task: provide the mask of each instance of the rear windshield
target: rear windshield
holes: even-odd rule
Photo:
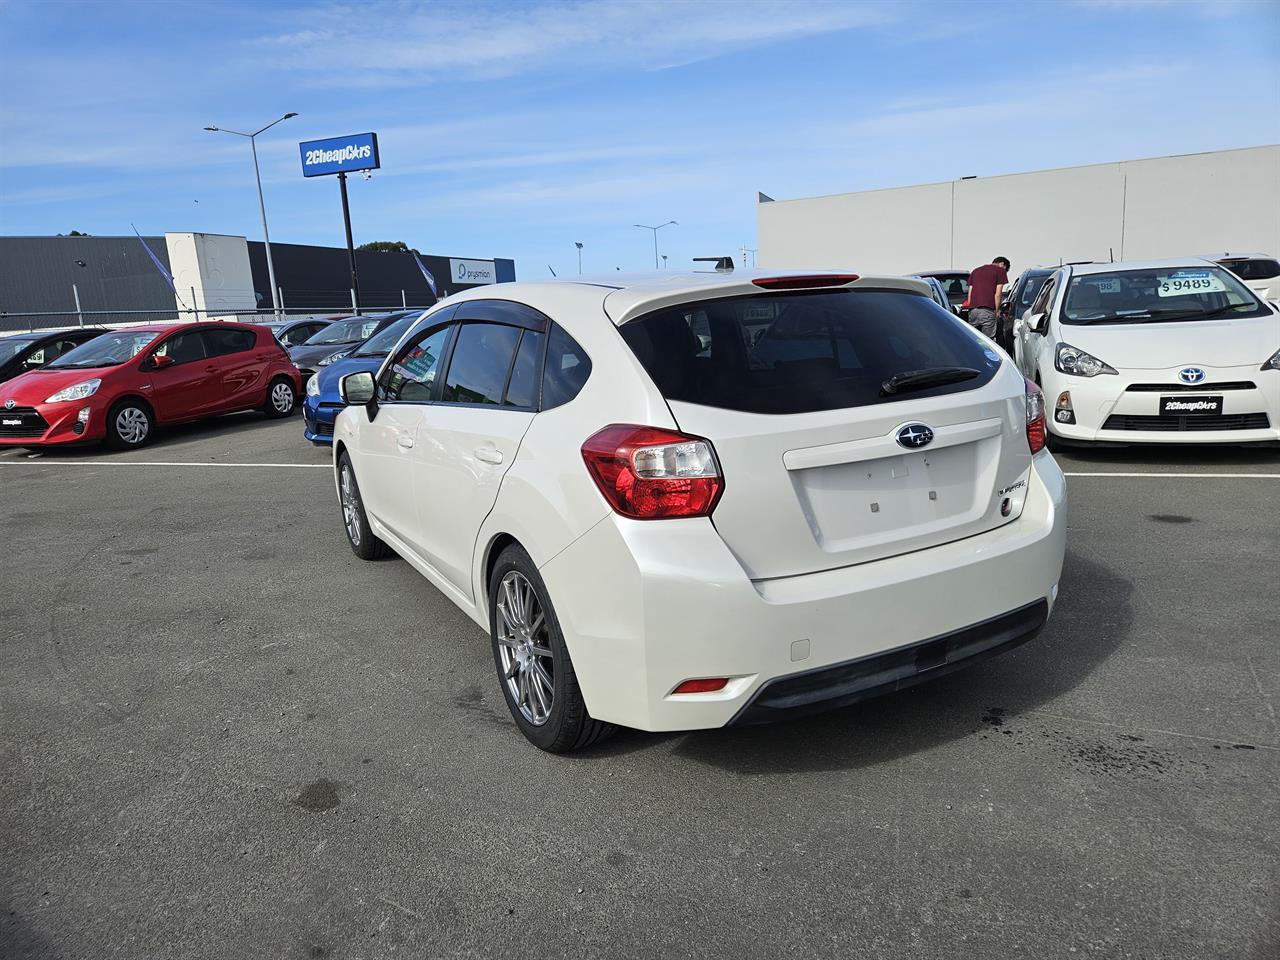
[[[1235,318],[1266,315],[1271,312],[1238,279],[1219,267],[1205,266],[1167,267],[1082,274],[1071,278],[1061,319],[1064,323],[1074,325],[1172,322]]]
[[[1250,281],[1270,279],[1280,276],[1280,263],[1272,259],[1259,258],[1247,260],[1229,260],[1219,261],[1223,266],[1230,270],[1243,280]]]
[[[927,296],[895,291],[851,290],[726,298],[667,308],[623,325],[621,334],[666,399],[754,413],[785,414],[854,407],[970,390],[988,382],[1001,363],[999,355],[978,338],[978,334]]]

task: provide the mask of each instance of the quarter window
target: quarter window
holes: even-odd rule
[[[445,402],[476,404],[499,404],[511,369],[521,331],[514,327],[485,323],[467,323],[460,328],[450,362],[442,397]]]
[[[580,345],[558,325],[553,325],[549,338],[543,377],[542,409],[550,409],[566,403],[576,397],[589,376],[592,368],[590,359]],[[710,345],[702,347],[699,340],[700,349],[710,350]],[[686,332],[693,334],[686,327]]]
[[[384,375],[382,386],[383,399],[392,402],[426,402],[432,399],[439,364],[451,327],[444,326],[417,335],[397,354]]]

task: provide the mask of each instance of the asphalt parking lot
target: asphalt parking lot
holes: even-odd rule
[[[497,689],[487,637],[402,561],[360,563],[344,542],[325,452],[303,442],[300,423],[244,415],[170,431],[134,453],[0,454],[0,578],[0,956],[15,957],[771,957],[790,956],[1274,958],[1280,944],[1280,649],[1275,628],[1280,587],[1280,451],[1202,449],[1063,453],[1071,497],[1068,553],[1058,608],[1045,634],[1011,654],[911,691],[786,725],[663,736],[624,732],[592,751],[561,758],[537,752],[515,730]]]

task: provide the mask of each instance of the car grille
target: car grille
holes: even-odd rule
[[[1110,415],[1103,425],[1102,430],[1179,432],[1184,431],[1219,431],[1269,429],[1270,425],[1267,413],[1250,413],[1237,415],[1191,414],[1176,416],[1156,416]]]
[[[43,435],[48,428],[48,424],[35,408],[27,407],[15,407],[10,409],[0,408],[0,437],[38,437]]]
[[[312,433],[318,436],[324,436],[333,437],[334,425],[332,422],[323,422],[317,421],[312,424]]]
[[[1256,384],[1251,381],[1233,381],[1231,382],[1186,384],[1182,383],[1165,384],[1147,383],[1135,383],[1126,387],[1127,392],[1156,392],[1160,393],[1183,392],[1209,393],[1217,392],[1256,389]]]

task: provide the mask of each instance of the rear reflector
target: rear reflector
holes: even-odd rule
[[[818,275],[803,275],[753,279],[752,284],[769,290],[819,288],[841,286],[850,283],[859,279],[859,275],[849,274],[822,274]]]
[[[1026,431],[1030,452],[1035,454],[1045,447],[1047,438],[1047,426],[1044,396],[1039,386],[1027,378],[1025,382],[1026,412]]]
[[[678,685],[672,694],[691,694],[713,692],[721,690],[728,684],[728,678],[702,678],[687,680]]]
[[[725,485],[710,441],[670,430],[636,425],[612,424],[590,437],[581,448],[583,459],[596,485],[613,509],[624,516],[642,520],[710,516]]]

